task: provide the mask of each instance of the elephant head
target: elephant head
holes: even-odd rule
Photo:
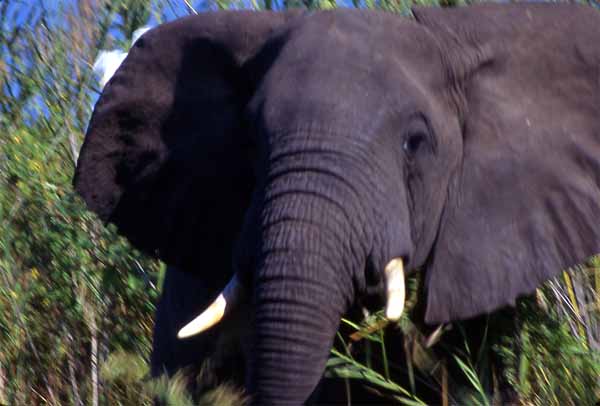
[[[247,385],[256,404],[302,404],[320,378],[342,314],[356,301],[366,297],[385,297],[389,318],[398,318],[403,300],[403,270],[424,272],[426,299],[425,321],[431,323],[468,318],[509,304],[563,270],[600,251],[600,231],[593,225],[600,211],[600,49],[594,45],[600,34],[600,16],[593,9],[570,5],[521,4],[414,10],[416,21],[374,11],[340,10],[300,14],[221,12],[190,17],[153,29],[141,38],[105,90],[94,111],[78,164],[75,185],[91,209],[113,224],[139,248],[223,284],[228,268],[237,274],[203,318],[202,329],[226,312],[224,300],[244,286],[253,305],[254,330]],[[209,270],[203,263],[204,259],[218,256],[232,261]]]

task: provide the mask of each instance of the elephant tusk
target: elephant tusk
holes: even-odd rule
[[[403,260],[400,258],[394,258],[385,266],[385,272],[387,291],[387,300],[385,312],[387,319],[393,321],[398,320],[402,314],[404,308],[405,296],[405,286],[403,264]]]
[[[239,302],[243,292],[243,287],[240,283],[236,274],[230,281],[214,302],[203,312],[198,316],[178,331],[177,338],[182,339],[187,338],[200,333],[219,323],[223,319],[224,315],[230,312]]]

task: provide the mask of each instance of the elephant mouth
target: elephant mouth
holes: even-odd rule
[[[216,325],[235,309],[237,305],[243,302],[243,298],[247,295],[247,289],[240,281],[240,279],[236,273],[214,302],[210,304],[207,308],[191,321],[178,331],[177,338],[182,339],[191,337],[201,333]],[[404,262],[401,257],[391,259],[384,269],[384,273],[386,284],[386,294],[385,317],[391,321],[397,321],[401,316],[404,309],[406,293],[405,285]]]

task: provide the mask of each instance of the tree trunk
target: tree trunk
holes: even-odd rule
[[[67,350],[68,361],[69,377],[71,383],[71,387],[73,395],[74,404],[78,406],[83,406],[82,400],[80,396],[78,384],[76,376],[75,360],[73,354],[75,344],[72,336],[70,332],[66,331],[66,335],[69,346]]]
[[[98,406],[99,398],[99,391],[98,368],[98,336],[97,325],[94,317],[90,317],[91,343],[91,369],[92,391],[92,406]]]
[[[0,404],[8,404],[7,398],[6,395],[6,372],[3,364],[1,362],[0,364]]]

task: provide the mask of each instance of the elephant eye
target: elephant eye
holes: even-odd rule
[[[404,142],[403,147],[404,151],[409,155],[414,155],[424,143],[426,139],[426,134],[422,131],[419,131],[408,134]]]

